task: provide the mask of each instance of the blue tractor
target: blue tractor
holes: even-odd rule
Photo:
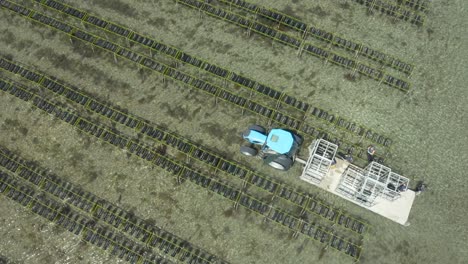
[[[257,156],[257,155],[263,159],[265,163],[276,169],[285,171],[291,168],[295,160],[298,151],[303,141],[301,137],[290,131],[276,128],[271,130],[267,134],[267,130],[263,127],[258,125],[252,125],[242,133],[243,138],[249,142],[249,144],[241,146],[240,150],[243,155],[250,156]],[[260,146],[260,148],[256,148],[255,146]]]

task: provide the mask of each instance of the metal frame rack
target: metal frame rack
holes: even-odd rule
[[[409,179],[391,171],[391,169],[377,162],[371,162],[368,166],[363,169],[353,165],[349,165],[343,173],[336,191],[348,198],[358,202],[363,205],[369,207],[373,206],[377,197],[381,197],[388,200],[393,201],[400,198],[399,187],[403,185],[408,187]]]
[[[337,145],[322,139],[314,140],[309,147],[309,151],[310,155],[302,174],[300,178],[303,180],[313,184],[318,184],[322,181],[323,177],[327,174],[333,162],[336,153],[338,149]]]

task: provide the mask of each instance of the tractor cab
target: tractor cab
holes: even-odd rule
[[[293,165],[297,151],[302,143],[302,138],[290,131],[277,128],[271,130],[267,133],[266,129],[257,125],[253,125],[243,132],[242,136],[250,144],[241,146],[241,153],[247,156],[259,156],[269,165],[280,170],[288,170]],[[254,147],[259,145],[259,148]]]
[[[267,138],[268,138],[266,134],[254,130],[250,130],[250,131],[246,136],[244,133],[244,139],[248,140],[250,143],[258,145],[263,145],[267,142]]]

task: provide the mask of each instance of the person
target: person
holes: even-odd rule
[[[417,186],[415,190],[416,194],[417,195],[422,194],[420,193],[426,190],[426,184],[425,184],[422,182],[420,182]]]
[[[407,184],[403,182],[403,183],[400,184],[398,188],[398,192],[402,192],[406,191],[408,187],[407,188]]]
[[[376,151],[375,147],[373,145],[369,145],[367,149],[367,158],[369,163],[370,163],[374,160],[374,156]]]
[[[339,157],[342,159],[343,159],[349,162],[349,163],[353,163],[353,158],[351,154],[349,153],[350,154],[345,154],[341,152],[338,152],[337,155]]]

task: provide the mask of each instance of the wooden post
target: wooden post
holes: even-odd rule
[[[278,184],[278,185],[274,193],[273,194],[272,199],[271,197],[271,202],[273,202],[277,195],[278,191],[282,188],[283,184]]]
[[[292,237],[295,238],[297,238],[299,234],[299,230],[295,230],[293,233]],[[301,227],[304,221],[303,219],[299,219],[298,226],[297,224],[298,228],[302,228]]]
[[[307,207],[309,206],[311,198],[309,195],[306,195],[306,201],[303,207],[302,208],[301,213],[300,211],[300,216],[302,216],[305,212]]]
[[[359,138],[358,144],[362,143],[363,140],[365,136],[365,133],[363,133],[363,134],[360,139]]]
[[[241,191],[240,190],[239,195],[234,204],[234,209],[237,210],[238,208],[239,201],[241,196],[243,192],[242,188]]]
[[[204,2],[201,7],[200,5],[199,12],[199,14],[200,20],[203,16],[202,8],[203,8],[205,4]]]
[[[247,186],[247,181],[244,179],[242,183],[242,189],[245,189]]]
[[[358,67],[359,64],[357,60],[356,59],[356,63],[351,75],[352,78],[355,78]]]
[[[377,69],[382,73],[382,77],[380,78],[378,86],[380,86],[384,79],[386,75],[387,74],[383,71],[383,67],[382,65],[381,69]]]
[[[306,29],[304,31],[302,35],[302,39],[304,39],[305,40],[307,36],[308,26],[309,25],[306,25]]]
[[[368,12],[372,12],[373,9],[375,4],[375,0],[372,0],[371,5],[370,5],[368,10],[370,11]]]
[[[270,215],[272,208],[271,203],[269,206],[268,212],[266,212],[265,216],[263,221],[266,222],[268,220],[268,216]]]
[[[413,70],[411,70],[411,71],[408,75],[407,73],[407,78],[410,79],[411,79],[413,72]]]
[[[306,40],[302,40],[298,48],[297,55],[299,57],[301,56],[305,41]]]

